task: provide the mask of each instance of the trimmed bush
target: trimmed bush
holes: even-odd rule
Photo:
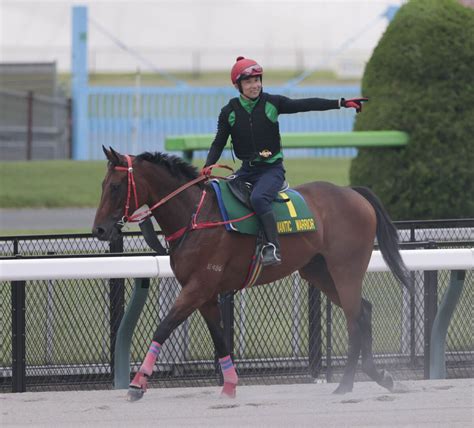
[[[362,94],[370,98],[363,111],[356,119],[355,130],[404,130],[411,136],[407,148],[360,149],[357,157],[352,161],[350,173],[351,185],[367,185],[380,197],[394,219],[422,219],[474,217],[474,11],[459,4],[454,0],[413,0],[401,8],[385,32],[366,67],[362,84]]]

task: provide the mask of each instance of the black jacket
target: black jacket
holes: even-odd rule
[[[275,155],[281,148],[278,122],[274,123],[265,115],[265,108],[267,103],[271,103],[275,108],[278,114],[289,114],[310,111],[321,111],[335,109],[340,109],[339,100],[331,100],[319,98],[292,99],[279,95],[271,95],[262,91],[259,101],[250,115],[240,104],[239,98],[235,98],[222,108],[218,120],[217,132],[206,160],[206,166],[216,163],[220,157],[230,134],[233,142],[233,148],[237,157],[243,160],[252,160],[261,150],[268,149]],[[228,118],[233,111],[235,115],[235,124],[231,126]],[[250,126],[250,119],[253,119],[252,126]]]

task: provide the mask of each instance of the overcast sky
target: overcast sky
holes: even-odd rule
[[[64,0],[50,1],[0,0],[0,14],[1,28],[0,41],[2,61],[57,61],[60,69],[68,69],[70,64],[71,26],[72,5],[88,5],[89,23],[89,62],[91,67],[99,69],[110,68],[137,67],[138,61],[118,46],[118,40],[135,53],[164,68],[188,68],[196,64],[213,69],[225,68],[239,55],[264,57],[266,64],[273,68],[293,68],[298,60],[306,67],[311,67],[333,53],[342,58],[367,58],[385,30],[388,22],[382,15],[389,5],[401,5],[404,0],[156,0],[142,1],[88,0],[82,1]]]

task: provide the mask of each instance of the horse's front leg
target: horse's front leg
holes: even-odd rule
[[[174,330],[183,322],[199,307],[209,299],[209,296],[199,288],[198,283],[194,282],[184,286],[170,311],[158,326],[156,330],[151,344],[144,360],[138,372],[137,372],[129,386],[127,397],[128,401],[135,401],[141,398],[147,389],[147,378],[153,373],[153,369],[163,344],[169,337]]]
[[[217,301],[217,297],[215,297],[199,308],[199,310],[206,323],[213,341],[220,365],[222,371],[224,383],[221,395],[234,398],[236,394],[236,388],[238,381],[238,377],[226,342],[224,336],[224,332],[221,323],[221,315]]]

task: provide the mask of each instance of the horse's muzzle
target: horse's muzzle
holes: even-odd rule
[[[92,231],[92,235],[98,239],[102,241],[113,241],[121,236],[121,228],[117,224],[109,226],[98,225],[93,227]]]

